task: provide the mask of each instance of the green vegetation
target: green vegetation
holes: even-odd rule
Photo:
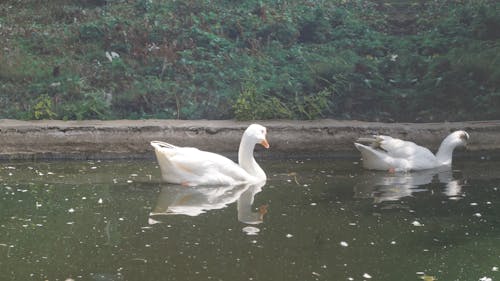
[[[324,1],[240,0],[163,1],[157,0],[4,0],[0,5],[0,118],[37,119],[115,119],[124,118],[239,119],[243,120],[277,118],[310,119],[324,117],[378,121],[409,121],[413,122],[491,119],[500,119],[500,4],[494,0],[393,1],[341,0]]]

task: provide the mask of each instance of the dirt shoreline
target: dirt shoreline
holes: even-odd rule
[[[252,122],[240,122],[229,120],[140,120],[88,121],[58,121],[54,120],[32,121],[25,121],[2,119],[0,123],[0,159],[85,159],[154,158],[153,150],[149,143],[153,140],[160,140],[183,146],[191,146],[228,155],[235,155],[243,130]],[[484,121],[429,123],[386,123],[322,119],[313,121],[296,121],[284,120],[262,121],[257,122],[268,127],[268,138],[271,148],[267,151],[257,147],[258,157],[303,156],[355,156],[356,152],[353,143],[356,138],[377,133],[407,139],[435,150],[446,135],[452,130],[465,129],[471,137],[467,153],[500,153],[500,120]]]

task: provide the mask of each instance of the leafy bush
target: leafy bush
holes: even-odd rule
[[[278,98],[266,95],[258,91],[255,81],[250,80],[245,82],[239,96],[234,104],[235,118],[238,120],[249,120],[272,119],[282,119],[291,117],[292,113]]]
[[[42,95],[37,99],[35,104],[33,107],[33,115],[34,119],[38,120],[43,119],[51,119],[57,116],[57,114],[53,112],[53,106],[51,98],[47,95]]]
[[[6,11],[0,21],[0,92],[0,117],[31,119],[143,118],[218,119],[256,119],[278,118],[311,119],[325,117],[385,121],[433,121],[500,118],[499,89],[500,79],[499,46],[500,2],[492,0],[470,1],[391,1],[382,3],[371,0],[349,1],[280,1],[270,0],[230,1],[151,1],[57,0],[48,2],[7,0],[0,3],[0,11]]]

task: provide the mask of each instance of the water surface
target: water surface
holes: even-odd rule
[[[443,280],[478,280],[483,277],[499,280],[500,254],[500,185],[499,160],[479,159],[456,161],[452,170],[399,174],[366,171],[362,169],[356,159],[288,160],[265,161],[262,165],[270,177],[265,185],[207,188],[190,188],[160,183],[159,169],[154,161],[4,162],[0,164],[0,280],[181,280],[419,280],[423,278]]]

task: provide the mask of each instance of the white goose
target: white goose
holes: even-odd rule
[[[266,174],[254,159],[253,152],[255,144],[260,144],[269,149],[269,145],[266,139],[266,128],[257,124],[251,124],[245,131],[242,137],[239,148],[238,157],[239,165],[224,156],[190,147],[178,147],[164,142],[156,141],[152,141],[151,144],[155,149],[155,153],[160,167],[163,178],[166,182],[180,184],[188,186],[207,185],[233,185],[245,183],[258,183],[266,180]]]
[[[357,143],[354,143],[356,147],[361,153],[363,161],[363,167],[368,169],[381,170],[388,170],[393,172],[430,169],[443,166],[451,166],[452,162],[452,155],[455,148],[459,146],[465,146],[470,135],[464,131],[455,131],[449,135],[444,139],[435,155],[428,149],[412,142],[381,135],[377,135],[372,138],[359,138]],[[368,143],[369,146],[361,144],[358,142]]]

